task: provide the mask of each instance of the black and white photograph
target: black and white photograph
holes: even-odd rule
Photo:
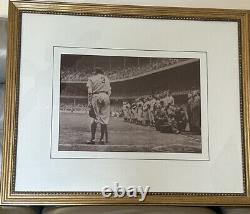
[[[201,120],[200,58],[155,57],[135,56],[117,56],[78,54],[61,54],[60,61],[60,102],[59,125],[59,136],[58,151],[118,152],[169,153],[202,153]]]

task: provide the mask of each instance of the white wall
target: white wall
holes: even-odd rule
[[[229,8],[246,9],[250,9],[250,1],[248,0],[63,0],[61,1],[79,2],[100,3],[126,4],[145,5],[152,5],[167,6],[188,7],[194,7],[215,8]],[[4,16],[5,18],[7,15],[8,9],[8,1],[10,0],[0,0],[0,16]],[[58,0],[53,0],[56,1],[60,1]]]

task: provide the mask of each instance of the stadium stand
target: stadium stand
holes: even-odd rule
[[[112,93],[111,98],[111,116],[118,117],[124,117],[124,120],[138,124],[156,126],[157,129],[160,129],[159,124],[161,123],[172,127],[172,131],[177,132],[187,130],[195,130],[199,132],[200,119],[197,113],[195,115],[190,110],[194,104],[193,94],[197,93],[198,98],[194,98],[199,105],[200,100],[199,96],[200,80],[199,68],[200,64],[199,59],[178,59],[144,58],[120,57],[115,59],[107,57],[97,59],[90,56],[79,56],[77,59],[73,58],[69,62],[62,65],[61,76],[61,102],[60,109],[64,112],[87,112],[87,93],[86,82],[92,71],[92,67],[91,60],[98,61],[97,66],[101,66],[105,73],[111,80]],[[171,106],[172,112],[171,114],[168,106],[164,106],[166,114],[160,113],[156,110],[159,108],[160,101],[166,99],[167,92],[170,92],[175,104]],[[141,102],[143,107],[142,115],[138,117],[138,106]],[[130,118],[126,118],[128,115],[124,112],[126,104],[129,108],[129,112]],[[151,112],[146,110],[148,102],[151,102]],[[172,114],[172,121],[168,120]],[[88,64],[85,63],[88,59]]]
[[[144,63],[140,65],[140,58],[136,58],[137,64],[134,63],[130,64],[123,62],[123,66],[115,64],[109,64],[109,66],[102,64],[95,65],[101,68],[105,71],[105,75],[109,77],[111,81],[119,80],[120,81],[129,78],[133,78],[141,74],[145,75],[152,72],[152,71],[156,71],[165,67],[175,65],[181,62],[188,60],[189,59],[177,58],[150,58],[146,64],[145,62],[145,58],[143,58]],[[86,81],[91,74],[94,67],[85,64],[87,60],[87,56],[82,56],[71,65],[67,64],[67,65],[62,64],[61,69],[61,81],[65,82],[74,81]],[[130,57],[130,59],[136,57]],[[127,58],[123,58],[124,61]]]

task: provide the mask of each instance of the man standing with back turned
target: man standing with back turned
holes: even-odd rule
[[[88,104],[90,108],[89,115],[92,118],[91,123],[91,140],[87,141],[88,144],[95,144],[95,136],[97,125],[99,122],[101,126],[101,136],[99,142],[99,144],[104,144],[104,135],[105,137],[105,142],[108,143],[108,133],[107,126],[109,122],[110,114],[110,100],[111,90],[110,81],[106,75],[105,77],[103,70],[99,68],[95,68],[94,73],[94,75],[88,78],[87,86],[88,90]]]

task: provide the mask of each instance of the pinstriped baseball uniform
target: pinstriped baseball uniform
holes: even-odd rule
[[[88,94],[92,95],[91,101],[96,117],[95,119],[97,123],[106,124],[108,124],[110,116],[110,100],[111,90],[110,81],[107,76],[106,76],[102,74],[98,74],[89,78],[87,84],[88,90]]]

